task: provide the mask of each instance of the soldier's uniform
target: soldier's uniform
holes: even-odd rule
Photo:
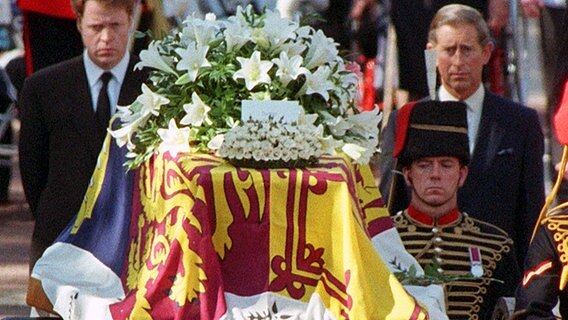
[[[559,310],[563,320],[568,318],[568,294],[566,286],[568,279],[568,214],[564,213],[560,215],[553,215],[544,219],[538,229],[533,240],[530,245],[524,267],[524,276],[516,298],[516,310],[525,309],[527,313],[520,319],[556,319],[553,315],[553,310],[557,303],[560,302]]]
[[[457,200],[447,206],[455,206],[452,210],[445,212],[427,213],[416,210],[415,202],[422,205],[425,201],[418,198],[417,191],[413,191],[411,205],[405,210],[392,217],[406,250],[414,257],[425,270],[430,266],[437,266],[446,288],[446,308],[449,319],[490,320],[497,301],[502,296],[512,297],[521,277],[521,272],[517,263],[512,240],[507,232],[491,224],[472,218],[457,208]],[[466,166],[470,160],[467,130],[466,106],[459,102],[422,101],[408,104],[399,110],[397,118],[396,144],[393,153],[403,170],[410,169],[415,161],[425,158],[438,157],[453,157],[458,159],[461,166]],[[425,173],[418,179],[433,179],[444,180],[441,172],[436,173]],[[455,197],[460,182],[456,180]],[[408,181],[413,177],[407,176]]]
[[[495,226],[470,217],[465,213],[460,212],[456,209],[436,219],[411,207],[392,217],[406,249],[411,254],[416,258],[421,266],[434,265],[434,260],[439,265],[441,274],[447,276],[464,276],[457,280],[446,283],[446,310],[450,319],[490,319],[497,299],[502,296],[514,296],[514,284],[518,283],[520,276],[520,272],[514,263],[513,242],[505,231]]]

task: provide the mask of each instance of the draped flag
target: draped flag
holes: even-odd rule
[[[39,280],[55,311],[65,319],[372,319],[427,319],[427,312],[399,283],[377,251],[371,239],[392,226],[368,166],[354,166],[344,157],[323,157],[316,166],[302,169],[257,169],[235,168],[214,155],[184,154],[172,159],[168,153],[155,155],[135,172],[126,172],[123,163],[125,153],[107,138],[83,205],[75,220],[37,262],[31,277]]]

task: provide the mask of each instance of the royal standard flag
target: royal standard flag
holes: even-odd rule
[[[394,277],[374,246],[372,239],[389,221],[369,167],[352,165],[345,157],[323,157],[316,166],[300,169],[256,169],[236,168],[214,155],[182,154],[174,158],[158,153],[134,172],[126,172],[123,164],[125,153],[107,139],[83,206],[74,221],[36,264],[31,277],[39,281],[54,310],[65,319],[418,319],[427,319],[427,313]]]

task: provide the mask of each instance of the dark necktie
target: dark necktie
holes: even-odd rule
[[[101,76],[102,85],[98,95],[96,111],[97,118],[100,126],[106,129],[110,120],[110,102],[108,94],[108,83],[112,77],[112,73],[108,72],[104,72]]]

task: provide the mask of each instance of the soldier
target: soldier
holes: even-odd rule
[[[516,297],[516,310],[520,316],[514,319],[556,319],[553,315],[553,310],[559,301],[561,319],[568,319],[568,294],[566,288],[568,280],[568,248],[565,243],[568,238],[568,213],[559,214],[546,217],[539,226],[533,240],[530,244],[524,270],[524,276]]]
[[[524,273],[523,280],[517,291],[515,307],[519,316],[514,319],[556,319],[553,311],[559,302],[559,311],[562,319],[568,319],[568,293],[566,287],[568,280],[568,211],[563,210],[566,206],[566,202],[562,203],[555,208],[548,210],[551,199],[555,199],[559,190],[559,184],[563,181],[557,181],[542,211],[547,213],[537,220],[536,231],[528,249],[527,257],[524,264]],[[562,98],[554,117],[554,133],[561,145],[568,146],[568,80],[564,85]],[[564,180],[568,179],[568,167],[563,167]],[[565,67],[562,72],[568,74]],[[565,19],[568,23],[568,13]],[[561,162],[557,169],[561,169]]]
[[[423,268],[428,269],[427,265],[434,266],[447,288],[446,306],[449,319],[490,319],[497,299],[502,296],[513,296],[515,287],[520,277],[520,271],[514,259],[513,242],[505,231],[493,225],[473,218],[458,209],[457,198],[458,189],[464,184],[468,173],[469,153],[465,103],[449,101],[429,101],[408,104],[399,111],[396,126],[396,140],[394,155],[402,166],[402,172],[406,183],[411,190],[411,200],[407,209],[392,217],[406,249],[412,254]]]

